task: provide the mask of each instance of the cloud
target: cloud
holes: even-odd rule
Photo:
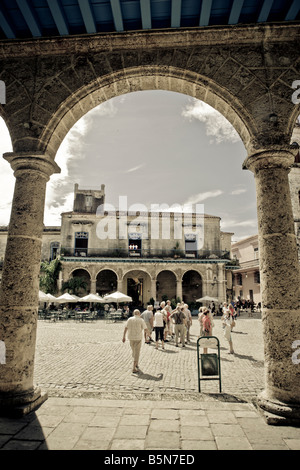
[[[189,205],[191,205],[203,202],[205,200],[216,197],[217,197],[224,193],[223,192],[222,190],[216,189],[218,190],[209,191],[201,193],[196,194],[189,197],[184,204]]]
[[[191,102],[183,109],[182,113],[183,117],[189,119],[190,121],[194,119],[198,120],[204,123],[206,127],[206,134],[212,137],[211,144],[214,140],[218,144],[225,142],[235,143],[240,141],[240,138],[237,132],[225,117],[213,108],[207,104],[201,101],[195,99],[191,99]]]
[[[240,188],[240,189],[233,190],[230,194],[233,195],[239,195],[244,193],[247,192],[247,189]]]
[[[138,165],[130,169],[126,170],[125,174],[126,173],[129,173],[137,171],[139,169],[144,167],[145,165],[146,164],[142,164]]]
[[[52,175],[47,186],[45,218],[44,223],[47,225],[59,225],[61,213],[73,210],[74,190],[74,179],[70,175],[70,171],[78,166],[78,162],[86,158],[86,149],[88,142],[87,136],[94,122],[102,118],[113,118],[116,114],[118,110],[112,100],[110,100],[101,104],[79,119],[70,130],[59,147],[55,160],[61,170],[61,173]]]

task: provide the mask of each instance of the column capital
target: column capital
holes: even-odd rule
[[[275,146],[271,148],[258,150],[257,152],[249,155],[248,156],[243,163],[243,169],[248,169],[254,173],[258,171],[263,169],[274,168],[280,168],[289,169],[294,162],[295,158],[295,153],[292,148],[279,148]]]
[[[25,171],[36,171],[40,173],[43,177],[49,179],[52,174],[56,173],[60,173],[60,169],[56,162],[49,156],[47,154],[43,154],[36,152],[24,152],[20,153],[8,152],[3,154],[3,158],[9,162],[11,166],[14,171],[14,175],[17,177]]]

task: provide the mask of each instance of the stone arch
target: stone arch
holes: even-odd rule
[[[92,278],[92,275],[88,268],[82,268],[81,266],[78,266],[74,267],[70,270],[69,275],[69,276],[74,275],[72,274],[76,271],[81,271],[79,270],[86,271],[88,273],[90,278]]]
[[[103,296],[107,294],[117,290],[118,282],[119,277],[118,276],[114,269],[108,268],[103,268],[97,273],[96,278],[96,292],[101,296]]]
[[[113,272],[116,276],[116,277],[118,281],[120,277],[117,271],[118,270],[116,270],[111,267],[107,268],[109,267],[105,267],[101,268],[101,269],[97,271],[95,276],[97,277],[101,272],[105,270],[109,270]]]
[[[134,269],[128,269],[123,273],[122,282],[122,288],[124,292],[132,298],[133,302],[133,307],[144,308],[149,301],[151,297],[151,276],[149,272],[145,269],[139,267]]]
[[[86,284],[86,288],[81,287],[80,286],[77,294],[81,296],[85,295],[90,292],[91,288],[91,275],[88,269],[79,267],[75,267],[77,268],[73,268],[69,274],[69,279],[72,278],[78,277],[83,279]]]
[[[167,295],[169,300],[177,298],[177,277],[175,273],[170,269],[163,269],[156,275],[156,300],[163,301],[162,296]]]
[[[229,91],[217,84],[217,82],[194,72],[173,67],[147,66],[140,66],[113,73],[97,79],[87,85],[80,88],[66,99],[53,114],[41,134],[36,151],[49,154],[53,159],[61,143],[67,133],[82,116],[100,104],[114,97],[131,92],[147,90],[159,90],[172,91],[185,94],[205,102],[221,113],[233,126],[240,136],[245,146],[249,150],[254,145],[255,137],[258,133],[257,123],[240,101]]]
[[[156,273],[156,279],[160,273],[167,270],[168,271],[172,272],[175,276],[177,282],[180,276],[180,274],[178,274],[177,270],[174,269],[174,270],[170,268],[163,268],[159,269]]]
[[[189,269],[184,272],[182,276],[182,293],[183,301],[189,304],[196,301],[198,298],[202,297],[203,291],[203,282],[202,276],[198,270],[193,269]]]

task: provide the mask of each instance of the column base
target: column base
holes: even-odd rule
[[[0,416],[4,417],[19,418],[24,416],[33,411],[43,404],[48,398],[47,392],[42,392],[39,388],[35,388],[32,392],[24,394],[17,394],[13,395],[3,394],[5,395],[0,394]]]
[[[268,425],[294,426],[299,427],[300,425],[300,403],[284,403],[278,400],[268,398],[266,392],[262,392],[257,399],[257,403]]]

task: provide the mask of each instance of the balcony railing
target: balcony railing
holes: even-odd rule
[[[74,249],[61,247],[61,257],[95,258],[167,258],[171,258],[175,259],[179,258],[194,259],[226,259],[230,260],[230,254],[228,251],[218,250],[185,251],[176,249],[132,249],[98,249],[100,248],[95,249],[91,248],[82,250],[83,249]]]

